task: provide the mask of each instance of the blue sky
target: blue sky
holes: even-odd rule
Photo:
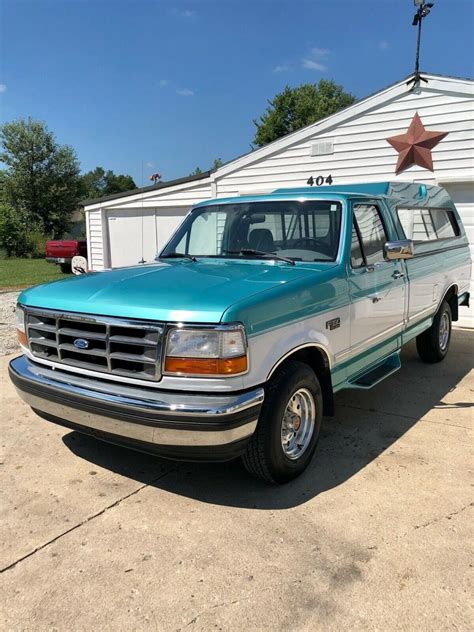
[[[120,173],[130,173],[141,186],[143,162],[145,186],[151,173],[159,171],[165,180],[188,175],[197,165],[206,170],[217,156],[226,161],[249,150],[255,132],[252,120],[264,112],[266,101],[288,84],[293,86],[330,77],[360,98],[401,79],[411,72],[414,62],[415,30],[411,25],[414,9],[412,0],[205,0],[182,2],[151,0],[0,0],[1,12],[0,121],[29,116],[45,120],[60,142],[74,146],[84,171],[100,165]],[[421,66],[427,71],[464,77],[473,77],[474,2],[470,0],[435,0],[435,7],[425,22]]]

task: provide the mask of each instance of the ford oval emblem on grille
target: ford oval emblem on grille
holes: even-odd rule
[[[78,338],[73,341],[73,345],[78,349],[88,349],[89,347],[89,341],[85,340],[87,339]]]

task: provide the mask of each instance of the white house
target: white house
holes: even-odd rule
[[[428,81],[415,87],[405,79],[352,105],[344,110],[238,158],[213,171],[112,196],[85,202],[89,264],[92,269],[99,270],[150,261],[162,247],[192,205],[208,198],[268,192],[280,187],[305,186],[309,178],[313,178],[315,185],[330,175],[334,183],[397,180],[409,180],[442,185],[449,191],[461,215],[474,252],[474,81],[430,74],[423,74]],[[387,138],[405,133],[417,111],[427,131],[447,132],[446,136],[432,149],[433,172],[415,165],[396,175],[395,170],[399,153],[387,142]],[[474,327],[474,313],[471,307],[470,315],[464,314],[461,321],[463,325]],[[474,298],[474,285],[470,293]]]

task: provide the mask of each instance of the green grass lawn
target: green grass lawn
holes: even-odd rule
[[[70,275],[62,273],[59,266],[47,262],[43,259],[15,259],[0,259],[0,291],[10,289],[27,287],[59,279],[66,278]]]

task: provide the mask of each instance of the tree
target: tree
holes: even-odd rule
[[[30,119],[17,119],[0,127],[0,140],[3,150],[0,154],[0,159],[7,167],[1,179],[2,190],[0,197],[3,201],[25,217],[27,221],[40,227],[49,235],[60,236],[67,228],[71,214],[77,206],[80,197],[79,180],[79,165],[75,152],[70,146],[58,144],[44,122]]]
[[[221,158],[218,158],[214,159],[213,164],[211,168],[211,170],[215,170],[222,166],[223,162]],[[203,172],[199,166],[189,175],[192,176],[199,175],[203,173]]]
[[[106,171],[101,167],[96,167],[95,169],[86,173],[81,176],[81,193],[83,198],[92,199],[136,189],[136,185],[133,179],[130,175],[125,175],[121,174],[117,175],[111,170]]]
[[[263,115],[257,120],[253,121],[257,129],[255,136],[254,143],[260,147],[290,133],[302,128],[328,116],[354,103],[355,97],[351,94],[344,91],[343,87],[330,80],[321,79],[318,84],[304,84],[295,88],[286,87],[270,101],[269,105]]]

